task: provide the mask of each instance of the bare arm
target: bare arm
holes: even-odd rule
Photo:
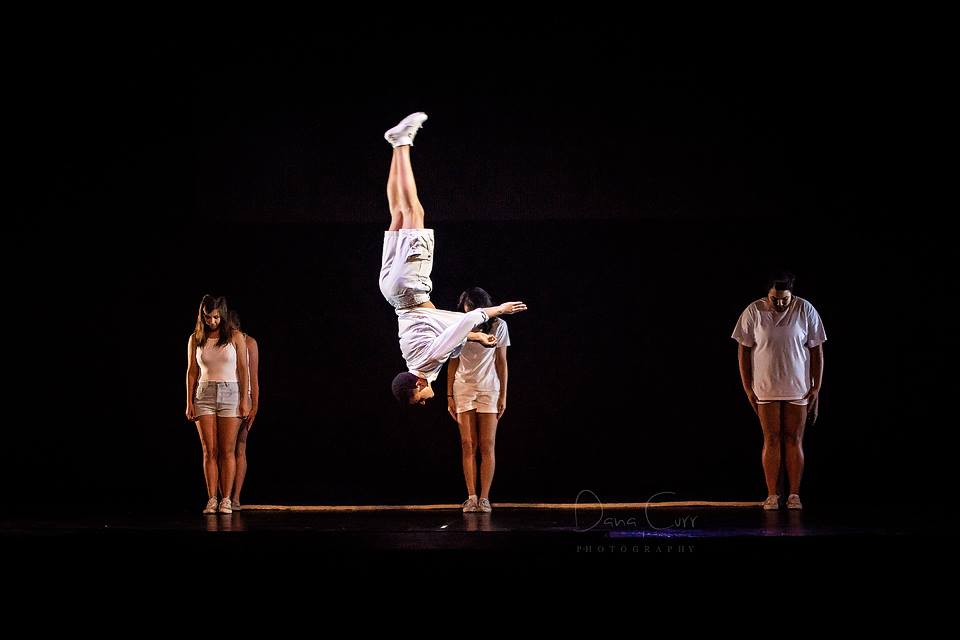
[[[524,302],[508,302],[492,307],[482,309],[490,319],[503,315],[510,315],[522,312],[527,310],[527,306]]]
[[[757,400],[752,388],[753,378],[752,367],[751,348],[738,343],[738,354],[739,368],[742,385],[750,403],[755,412],[757,412]]]
[[[199,367],[196,360],[196,344],[194,336],[192,334],[188,340],[187,353],[186,394],[186,416],[188,420],[194,420],[194,406],[193,402],[196,385],[199,375]]]
[[[447,396],[449,397],[453,395],[455,376],[459,366],[459,357],[451,357],[448,362],[447,379]]]
[[[498,400],[497,411],[498,419],[502,416],[505,411],[506,406],[508,379],[507,346],[497,347],[495,354],[495,366],[500,385],[500,394]]]
[[[485,347],[491,347],[496,346],[497,341],[495,336],[481,332],[477,332],[471,331],[467,336],[467,340],[479,343]]]
[[[246,337],[246,343],[249,355],[250,392],[252,401],[246,425],[248,429],[252,428],[259,406],[259,353],[257,340],[248,335]]]
[[[819,394],[822,382],[824,365],[823,356],[823,343],[813,348],[808,347],[811,359],[810,363],[811,381],[811,387],[805,397],[808,401],[807,410],[807,426],[811,426],[816,422],[819,412]]]
[[[823,349],[823,343],[819,345],[809,349],[811,358],[811,367],[812,389],[818,391],[821,387],[824,368]]]
[[[247,350],[245,336],[239,331],[235,331],[231,339],[235,347],[237,354],[237,370],[240,394],[239,411],[241,417],[246,417],[249,412],[250,403],[247,395],[247,391],[249,384],[249,374]]]
[[[454,385],[456,373],[459,367],[459,357],[451,357],[448,362],[447,377],[447,390],[448,412],[455,421],[457,421],[456,407],[453,388],[454,390]]]
[[[259,375],[258,371],[259,365],[259,353],[257,341],[251,337],[247,335],[247,346],[249,354],[249,371],[251,383],[251,392],[253,409],[259,406]]]

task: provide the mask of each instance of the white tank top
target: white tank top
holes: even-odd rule
[[[237,371],[237,356],[236,349],[232,342],[219,348],[216,344],[216,339],[208,338],[205,348],[196,347],[196,359],[201,371],[199,382],[238,382]]]

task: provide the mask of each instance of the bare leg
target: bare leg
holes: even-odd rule
[[[480,440],[481,470],[480,474],[481,482],[481,491],[480,498],[488,498],[493,479],[495,468],[495,447],[496,431],[498,423],[497,414],[493,413],[478,413],[478,417]]]
[[[241,427],[237,438],[236,451],[236,475],[233,486],[232,499],[235,502],[239,502],[240,495],[247,469],[246,446],[248,431],[246,427],[246,421],[244,421]]]
[[[467,489],[467,496],[476,495],[476,474],[475,467],[478,423],[476,409],[457,414],[461,438],[462,462],[464,477]]]
[[[218,417],[217,421],[218,441],[220,456],[221,476],[220,481],[222,498],[231,498],[236,469],[236,460],[235,456],[236,442],[241,420],[240,418]]]
[[[410,157],[410,146],[405,145],[394,148],[387,188],[387,194],[391,217],[391,225],[390,230],[405,229],[424,229],[424,211],[419,200]]]
[[[216,415],[205,415],[199,417],[196,422],[202,446],[204,475],[209,499],[217,497],[218,471],[218,445],[216,437]]]
[[[787,495],[788,484],[787,477],[787,466],[785,462],[787,454],[785,444],[786,438],[782,435],[780,443],[780,450],[781,460],[780,471],[778,475],[777,490],[777,494],[782,496]],[[781,432],[783,428],[783,413],[781,410]]]
[[[802,441],[807,412],[807,406],[795,405],[785,402],[783,406],[783,434],[786,450],[786,464],[789,481],[789,493],[799,495],[799,487],[801,482],[804,465],[804,455],[802,447]]]
[[[398,179],[398,166],[396,148],[392,157],[387,185],[387,194],[391,217],[391,223],[388,231],[396,231],[402,228],[403,220],[401,211],[395,207],[395,201],[399,198]]]
[[[770,404],[758,404],[758,413],[764,437],[764,444],[762,454],[762,462],[768,494],[773,495],[777,494],[777,484],[781,461],[781,451],[780,447],[781,433],[780,402],[771,402]]]

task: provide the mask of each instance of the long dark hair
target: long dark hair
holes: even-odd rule
[[[478,287],[472,287],[462,292],[457,305],[458,310],[465,311],[468,304],[472,309],[485,308],[494,306],[490,294],[483,289]],[[499,321],[497,317],[484,323],[479,327],[480,331],[490,334],[494,329]]]
[[[193,335],[196,345],[202,349],[205,345],[210,331],[203,319],[204,313],[210,314],[215,310],[219,310],[221,319],[219,327],[218,348],[229,343],[236,328],[225,297],[206,294],[202,299],[198,311],[195,328]]]

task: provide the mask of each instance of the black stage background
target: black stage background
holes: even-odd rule
[[[828,334],[821,421],[807,433],[806,503],[938,503],[952,474],[955,241],[947,232],[951,208],[929,198],[947,173],[931,150],[942,131],[937,39],[907,48],[903,38],[842,26],[712,32],[617,25],[613,18],[575,25],[548,20],[536,28],[414,22],[403,38],[389,33],[386,19],[372,27],[326,25],[319,30],[126,31],[109,36],[55,29],[11,44],[16,101],[10,121],[14,207],[6,241],[8,378],[5,506],[9,513],[59,510],[199,510],[205,497],[197,432],[183,417],[184,347],[203,293],[225,294],[261,347],[262,406],[250,443],[245,502],[280,504],[395,504],[461,501],[463,492],[456,427],[439,402],[416,415],[397,412],[388,382],[402,366],[394,316],[377,289],[381,238],[388,219],[384,190],[390,154],[381,132],[412,110],[430,114],[412,152],[421,198],[436,234],[435,303],[450,308],[465,286],[485,286],[498,301],[524,299],[532,309],[510,323],[510,403],[499,432],[493,501],[572,501],[585,489],[605,500],[761,500],[760,429],[741,392],[731,331],[742,308],[765,293],[765,274],[778,266],[798,273],[797,293],[817,306]]]

